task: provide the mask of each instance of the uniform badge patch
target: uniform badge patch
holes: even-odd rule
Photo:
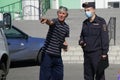
[[[99,25],[99,23],[93,23],[93,25]]]
[[[103,30],[106,31],[107,31],[107,25],[105,24],[103,24]]]

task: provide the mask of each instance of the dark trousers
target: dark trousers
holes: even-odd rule
[[[87,80],[105,80],[104,70],[102,74],[98,74],[96,73],[97,69],[98,62],[100,61],[101,53],[102,53],[101,50],[97,50],[99,51],[89,52],[85,52],[84,50],[84,79]]]
[[[44,54],[43,56],[43,60],[40,67],[40,79],[38,80],[63,80],[63,62],[61,56],[58,57],[49,55],[50,54]]]

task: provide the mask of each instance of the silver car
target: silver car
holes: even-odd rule
[[[5,35],[3,31],[4,28],[5,30],[7,26],[8,29],[11,25],[11,17],[9,13],[5,13],[4,15],[3,13],[3,21],[0,22],[0,80],[6,80],[6,77],[8,73],[10,64],[10,60],[9,56],[8,47]]]

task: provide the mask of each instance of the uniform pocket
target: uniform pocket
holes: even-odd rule
[[[99,35],[99,34],[101,30],[101,28],[99,27],[91,27],[91,35],[95,36]]]

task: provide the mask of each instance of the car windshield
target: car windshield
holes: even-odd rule
[[[5,34],[7,38],[22,38],[23,37],[22,33],[18,31],[14,28],[13,27],[10,29],[4,29]]]

